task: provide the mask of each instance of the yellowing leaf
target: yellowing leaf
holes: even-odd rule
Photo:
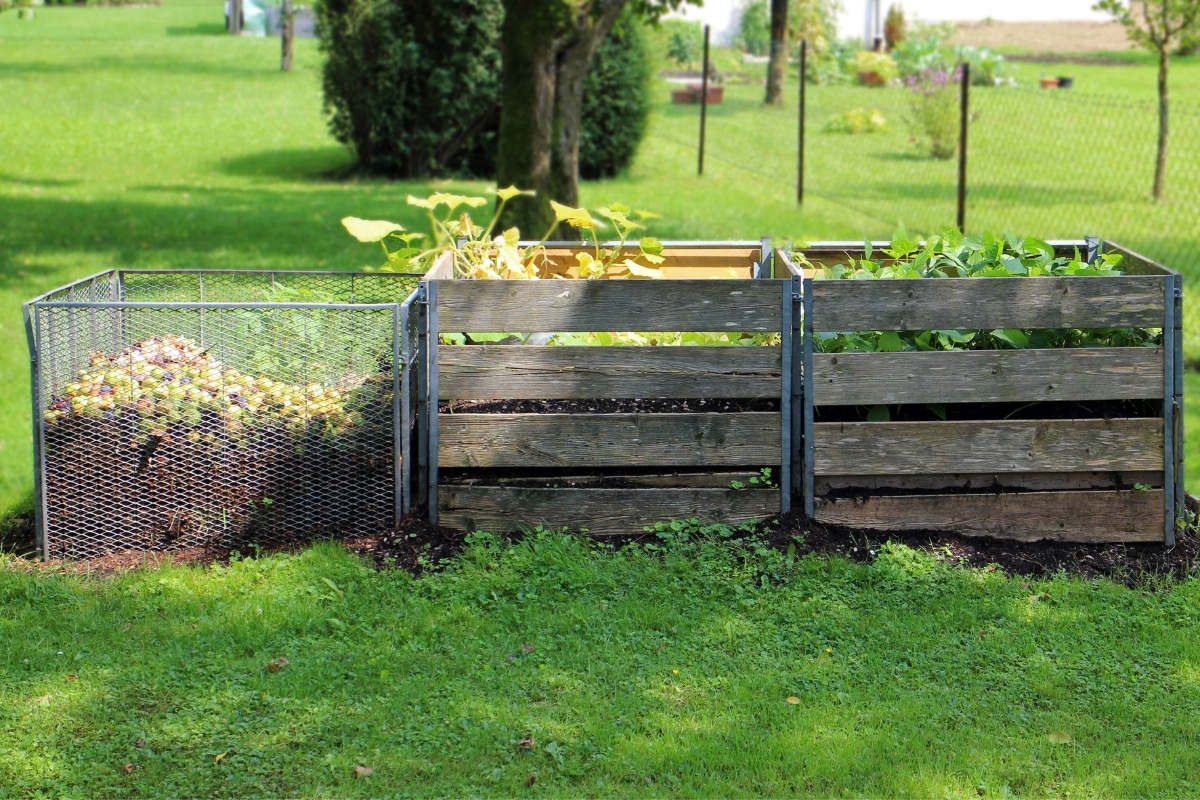
[[[352,236],[361,242],[367,243],[380,241],[391,233],[404,230],[403,226],[389,221],[377,220],[368,220],[350,216],[341,219],[341,223]]]
[[[503,201],[508,201],[515,197],[523,195],[528,196],[536,196],[535,190],[522,190],[518,189],[514,186],[510,186],[496,191],[497,196]]]
[[[643,278],[658,279],[663,279],[664,276],[661,270],[652,267],[648,267],[638,264],[633,259],[626,259],[624,264],[632,275]]]
[[[407,203],[410,205],[431,210],[436,206],[430,199],[420,198],[413,195],[407,195]]]
[[[466,205],[469,207],[480,207],[486,204],[487,200],[482,197],[475,197],[439,192],[429,196],[428,201],[434,207],[440,204],[446,204],[451,211],[460,205]]]
[[[549,200],[550,205],[555,214],[556,220],[560,222],[576,219],[591,219],[586,209],[570,207],[553,200]]]
[[[578,263],[578,269],[579,277],[587,279],[591,279],[603,277],[605,270],[603,262],[596,261],[591,254],[584,252],[578,252],[575,256]]]
[[[219,754],[214,758],[214,763],[218,763],[227,755],[227,751]]]
[[[519,230],[515,227],[511,227],[503,232],[502,236],[504,244],[513,247],[518,247],[520,236]]]
[[[786,698],[786,702],[793,705],[798,705],[800,702],[800,698],[794,695]]]
[[[1072,737],[1066,732],[1061,730],[1057,730],[1049,733],[1047,736],[1048,741],[1055,744],[1067,744],[1072,741]]]

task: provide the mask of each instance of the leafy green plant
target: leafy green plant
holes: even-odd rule
[[[670,26],[669,39],[667,55],[680,68],[690,70],[693,64],[701,58],[702,41],[702,34],[699,24],[682,20],[671,20],[664,24]]]
[[[873,109],[869,112],[862,108],[856,108],[835,115],[828,120],[824,127],[824,131],[832,133],[845,133],[849,134],[870,133],[886,131],[888,126],[886,119],[878,109]]]
[[[579,155],[579,172],[582,179],[613,178],[630,165],[646,131],[652,99],[651,80],[653,72],[642,17],[629,7],[601,41],[584,81],[581,116]]]
[[[863,258],[832,266],[812,265],[798,251],[793,258],[813,269],[815,280],[859,280],[941,278],[1069,276],[1116,276],[1123,257],[1115,253],[1102,254],[1089,264],[1076,249],[1071,256],[1056,256],[1051,245],[1039,239],[1007,233],[1000,235],[985,233],[967,237],[952,227],[922,243],[902,239],[893,242],[877,256],[868,242]],[[984,331],[958,330],[821,332],[815,335],[814,348],[822,352],[881,352],[1103,346],[1157,346],[1161,341],[1161,331],[1141,328],[1102,329],[1025,330],[1015,329]]]
[[[943,69],[929,70],[906,77],[904,82],[909,91],[909,125],[913,135],[912,140],[920,150],[939,160],[949,160],[957,153],[959,133],[960,101],[957,88],[962,76],[960,67],[952,72]]]
[[[863,50],[858,52],[854,59],[854,71],[857,75],[860,83],[868,85],[881,86],[886,85],[896,78],[899,73],[895,62],[889,54]]]

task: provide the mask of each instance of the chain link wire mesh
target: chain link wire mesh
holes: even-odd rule
[[[1089,93],[1077,89],[970,86],[966,223],[968,230],[1011,230],[1045,238],[1078,238],[1086,234],[1119,241],[1185,274],[1200,266],[1200,237],[1195,236],[1200,212],[1200,105],[1181,95],[1172,100],[1165,199],[1157,202],[1152,195],[1158,125],[1157,100]],[[902,225],[912,234],[927,234],[955,224],[958,186],[959,86],[953,82],[942,89],[948,113],[940,116],[941,139],[952,146],[945,158],[933,158],[931,143],[915,107],[918,94],[906,86],[811,85],[807,87],[805,193],[846,209],[848,223],[862,227],[864,236],[887,239]],[[794,98],[781,110],[763,110],[757,93],[754,102],[736,95],[709,109],[705,157],[774,183],[795,186],[798,159],[795,121],[782,116],[797,113]],[[667,107],[666,137],[677,136],[675,117],[690,120],[696,113],[686,107]],[[842,132],[856,121],[863,127],[856,133]],[[868,133],[873,117],[883,127]],[[677,141],[695,152],[695,141]]]
[[[396,454],[402,433],[400,307],[420,276],[180,271],[107,273],[51,293],[32,304],[38,413],[43,546],[48,557],[84,558],[130,549],[160,550],[279,543],[374,533],[394,525],[399,505]]]
[[[1158,132],[1158,98],[1099,94],[1081,89],[972,85],[969,94],[965,225],[968,231],[1009,231],[1051,239],[1077,239],[1089,234],[1116,241],[1185,275],[1187,297],[1200,292],[1200,102],[1177,92],[1170,102],[1170,130],[1164,198],[1157,200],[1152,194]],[[909,86],[808,85],[806,111],[805,194],[845,210],[844,222],[866,238],[889,239],[901,228],[913,236],[936,232],[956,223],[958,182],[959,85],[952,83],[942,89],[949,112],[938,117],[942,140],[952,143],[950,158],[935,158],[915,101],[920,98]],[[773,185],[795,187],[799,165],[795,98],[780,110],[764,109],[758,91],[727,92],[724,104],[709,108],[705,160],[726,165]],[[695,153],[695,139],[681,138],[696,113],[685,106],[668,106],[660,127],[667,139]],[[1200,304],[1185,307],[1185,347],[1192,360],[1200,359]],[[776,231],[793,237],[805,231]],[[857,124],[860,132],[844,132]]]

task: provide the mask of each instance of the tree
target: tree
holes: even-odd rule
[[[788,0],[770,0],[770,19],[771,39],[765,101],[766,105],[783,105],[783,95],[788,57],[788,20],[789,4]]]
[[[1169,120],[1168,74],[1171,49],[1195,26],[1200,17],[1200,0],[1099,0],[1093,8],[1109,13],[1124,26],[1128,38],[1138,46],[1158,54],[1158,73],[1157,80],[1159,125],[1153,195],[1156,200],[1161,200],[1164,195],[1168,148]],[[1135,15],[1134,9],[1140,5],[1140,15]]]
[[[686,0],[504,0],[505,13],[500,44],[502,67],[502,102],[499,133],[497,173],[497,184],[536,190],[536,197],[520,196],[505,206],[503,225],[519,227],[526,235],[539,236],[553,224],[555,218],[548,201],[552,199],[569,206],[578,206],[579,144],[584,80],[598,45],[628,4],[639,13],[655,18]]]

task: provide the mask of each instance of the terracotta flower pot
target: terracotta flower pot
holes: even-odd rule
[[[700,104],[703,91],[702,84],[690,84],[684,89],[671,90],[673,104]],[[707,90],[707,104],[722,104],[724,87],[720,85],[708,85]]]
[[[1059,84],[1059,78],[1041,78],[1040,81],[1042,88],[1052,89],[1053,88],[1058,88]]]
[[[859,72],[858,75],[859,81],[865,85],[872,86],[883,86],[885,83],[885,79],[879,73],[871,71],[872,72]]]

